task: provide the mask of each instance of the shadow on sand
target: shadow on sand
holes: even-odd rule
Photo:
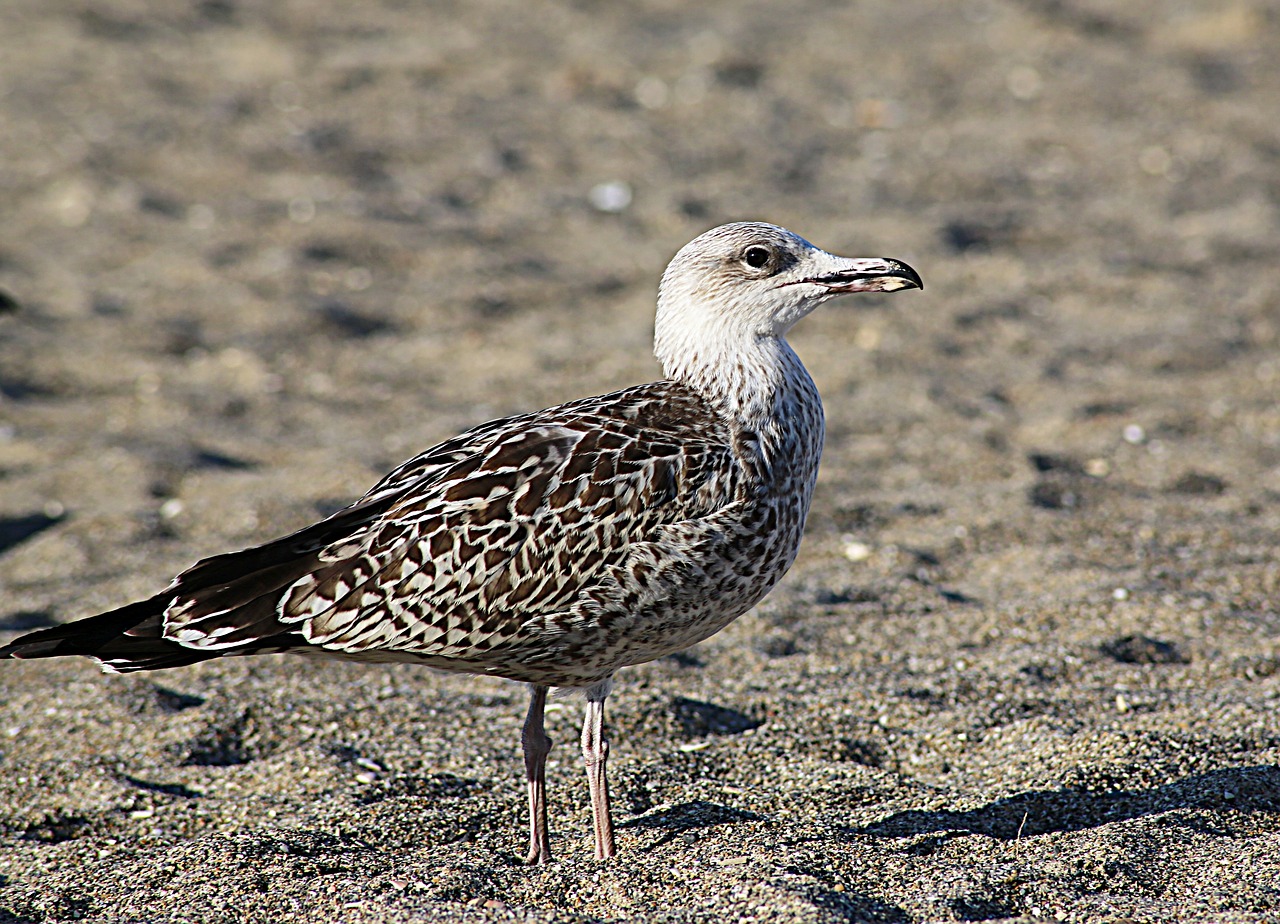
[[[1222,769],[1192,776],[1154,788],[1101,792],[1067,789],[1020,793],[968,811],[902,811],[870,825],[843,829],[850,838],[867,836],[901,838],[947,832],[969,832],[1007,841],[1054,832],[1071,832],[1178,809],[1210,809],[1242,813],[1267,813],[1280,815],[1280,767],[1271,764],[1251,767]]]

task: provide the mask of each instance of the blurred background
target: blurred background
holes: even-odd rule
[[[1280,644],[1280,404],[1280,7],[1268,0],[966,0],[962,2],[336,2],[332,0],[6,0],[0,10],[0,631],[18,632],[147,596],[196,558],[278,535],[350,501],[399,460],[476,422],[657,377],[650,351],[656,282],[670,254],[705,228],[737,218],[779,222],[835,253],[903,258],[924,275],[925,293],[839,302],[805,321],[791,337],[827,401],[828,447],[806,548],[785,588],[682,665],[660,663],[622,676],[615,712],[621,793],[639,813],[709,773],[740,780],[786,751],[797,783],[827,773],[875,793],[842,809],[850,829],[938,803],[982,806],[1025,793],[1125,789],[1134,826],[1159,818],[1163,799],[1274,859],[1280,809],[1273,795],[1225,806],[1254,779],[1169,784],[1274,763]],[[213,790],[240,767],[174,765],[165,753],[197,732],[109,695],[89,664],[1,665],[8,742],[0,798],[13,809],[11,883],[39,883],[50,784],[39,773],[91,774],[124,730],[163,772]],[[796,915],[982,918],[1084,907],[1098,891],[1077,868],[1026,883],[1038,855],[956,857],[875,880],[886,861],[856,836],[833,835],[850,892],[806,886]],[[305,682],[289,709],[313,710],[382,685],[380,669],[305,669],[265,659],[257,666],[209,665],[154,681],[251,699],[260,735],[287,734],[274,691]],[[1161,870],[1106,899],[1132,914],[1276,908],[1265,874],[1230,895],[1200,872],[1219,843],[1170,845],[1144,828]],[[515,754],[519,691],[487,681],[400,672],[404,693],[506,721],[501,737],[480,730],[440,752],[513,763],[489,797],[518,813]],[[760,751],[728,739],[714,769],[668,766],[661,798],[636,795],[652,753],[719,735],[704,714],[690,733],[680,695],[751,718]],[[98,796],[58,796],[89,822],[64,851],[128,842],[146,858],[121,807],[136,791],[109,773]],[[1097,803],[1031,801],[1029,834],[1082,838],[1080,850],[1118,850]],[[621,897],[554,901],[601,915],[718,901],[703,889],[661,899],[633,881]],[[972,857],[1025,874],[1011,886],[954,886]],[[996,854],[1009,825],[980,814],[966,822]],[[100,741],[67,734],[67,714],[111,720]],[[765,813],[787,776],[731,803]],[[208,798],[202,809],[230,824],[244,809]],[[831,806],[816,795],[796,810],[809,826]],[[1268,861],[1227,850],[1230,862],[1256,874]],[[13,914],[71,907],[22,898]],[[798,718],[778,724],[782,688]],[[378,736],[351,725],[340,744]],[[95,892],[102,914],[125,899]],[[203,829],[188,817],[163,835]],[[449,737],[441,722],[414,733]]]

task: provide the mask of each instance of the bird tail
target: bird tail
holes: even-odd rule
[[[356,504],[291,535],[253,548],[206,558],[180,574],[169,587],[157,595],[99,615],[30,633],[0,648],[0,658],[28,659],[79,655],[94,658],[109,672],[127,672],[178,667],[224,656],[280,652],[306,644],[294,626],[283,625],[277,617],[277,602],[292,584],[322,565],[321,551],[344,542],[358,541],[364,532],[397,498],[392,491]],[[166,615],[177,604],[181,611],[179,636],[187,644],[165,637]]]
[[[68,656],[87,656],[95,659],[109,672],[126,672],[179,667],[218,657],[222,652],[191,649],[161,637],[163,613],[171,594],[166,593],[88,618],[32,632],[0,648],[0,658],[29,659]]]

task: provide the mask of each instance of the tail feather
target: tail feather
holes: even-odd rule
[[[222,656],[277,652],[308,645],[295,627],[279,622],[276,611],[280,598],[294,582],[324,565],[325,550],[358,537],[393,503],[393,494],[358,503],[293,534],[256,547],[206,558],[180,574],[168,588],[154,596],[93,617],[33,632],[0,647],[0,658],[29,659],[81,655],[96,659],[109,671],[124,672],[179,667]]]
[[[146,670],[181,666],[216,657],[217,653],[193,650],[162,638],[159,631],[160,618],[168,597],[160,595],[89,618],[32,632],[0,648],[0,658],[29,659],[68,656],[88,656],[97,660],[110,670],[123,671]],[[148,622],[157,627],[143,635],[134,635],[129,632]]]

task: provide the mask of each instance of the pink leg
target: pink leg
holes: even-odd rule
[[[543,719],[548,687],[540,685],[531,685],[531,695],[529,708],[521,736],[527,780],[530,821],[530,845],[526,863],[531,865],[551,863],[547,817],[545,778],[545,762],[553,743],[545,732]]]
[[[606,768],[608,744],[603,735],[604,701],[612,686],[611,681],[606,681],[587,690],[587,707],[581,742],[588,780],[593,813],[595,848],[595,859],[602,860],[614,857],[615,849]]]

